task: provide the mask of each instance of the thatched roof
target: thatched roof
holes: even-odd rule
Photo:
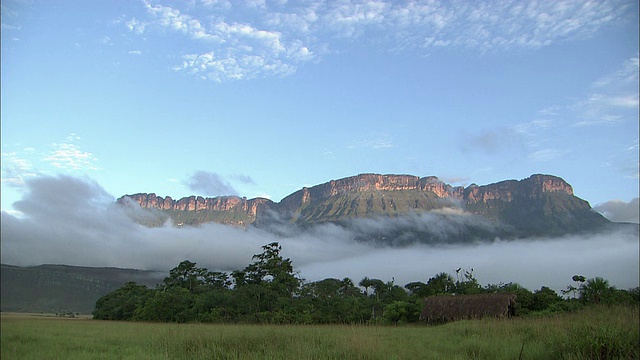
[[[461,295],[439,296],[433,296],[425,298],[423,310],[419,319],[429,322],[444,322],[453,320],[464,319],[477,318],[486,316],[501,317],[513,315],[513,311],[516,299],[516,295],[511,293],[492,293],[488,294]]]

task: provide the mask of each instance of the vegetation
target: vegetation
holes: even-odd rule
[[[128,281],[134,281],[142,285],[154,286],[162,280],[166,273],[129,269],[107,268],[96,268],[60,265],[44,265],[29,267],[20,267],[2,264],[0,274],[0,307],[1,311],[24,312],[38,312],[53,313],[67,312],[89,314],[94,310],[96,302],[102,296],[123,286]]]
[[[1,358],[38,359],[60,358],[71,359],[153,359],[157,358],[188,359],[340,358],[365,359],[421,358],[480,359],[611,359],[640,357],[638,288],[628,291],[616,289],[600,278],[589,279],[576,275],[562,297],[546,286],[532,292],[515,283],[480,286],[471,270],[458,269],[454,277],[445,273],[436,274],[425,283],[411,282],[402,287],[390,282],[365,277],[357,285],[350,279],[329,279],[308,283],[297,277],[291,261],[282,257],[278,242],[262,246],[262,252],[253,257],[253,262],[245,268],[230,274],[208,270],[186,260],[173,269],[160,285],[153,288],[130,282],[97,300],[93,319],[2,314]],[[426,297],[450,297],[454,294],[473,294],[479,298],[489,293],[506,293],[502,296],[485,297],[511,299],[514,293],[517,297],[516,317],[456,321],[437,326],[410,325],[417,322]],[[95,319],[128,320],[135,321],[100,321]]]
[[[464,320],[439,326],[365,326],[343,325],[293,325],[189,324],[101,321],[82,319],[52,318],[2,315],[1,328],[2,338],[0,358],[5,359],[225,359],[410,359],[414,358],[479,359],[632,359],[640,357],[637,306],[619,306],[593,305],[574,312],[551,316],[501,319]]]
[[[94,319],[172,322],[245,323],[276,324],[405,324],[418,322],[426,297],[459,294],[507,293],[517,295],[516,306],[509,310],[517,315],[546,315],[574,311],[590,304],[625,304],[638,306],[639,301],[638,290],[617,290],[602,278],[589,279],[576,275],[573,280],[580,283],[579,287],[568,286],[567,293],[575,292],[577,297],[565,299],[546,286],[532,292],[515,283],[481,286],[473,275],[473,269],[456,271],[456,281],[450,274],[440,273],[425,282],[411,282],[402,287],[390,282],[365,277],[358,284],[364,291],[349,278],[339,279],[330,278],[305,284],[296,274],[291,261],[280,256],[281,247],[277,242],[262,246],[262,253],[253,256],[254,262],[243,269],[230,274],[210,271],[186,260],[173,269],[160,285],[153,289],[131,282],[99,299],[93,313]]]

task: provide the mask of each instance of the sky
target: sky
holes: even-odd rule
[[[542,173],[560,176],[573,186],[575,194],[615,221],[638,222],[639,171],[638,2],[634,0],[568,1],[319,1],[251,0],[132,1],[3,0],[1,4],[1,190],[3,261],[32,265],[34,261],[4,251],[31,230],[45,237],[53,229],[61,242],[69,236],[67,224],[78,220],[72,212],[50,210],[68,204],[99,214],[119,196],[142,192],[177,198],[191,195],[265,197],[277,201],[300,188],[362,173],[403,174],[437,177],[453,185],[488,184]],[[137,230],[129,242],[148,250],[152,230]],[[100,219],[90,217],[78,223],[108,238]],[[46,229],[32,225],[34,220],[58,219]],[[57,246],[37,243],[54,256]],[[33,202],[35,194],[45,199],[40,210]],[[67,199],[74,188],[87,197]],[[131,262],[103,260],[113,266]],[[40,260],[63,261],[60,256]]]
[[[24,195],[24,179],[41,175],[65,174],[97,180],[113,197],[142,192],[177,198],[192,195],[266,197],[277,201],[300,188],[362,173],[433,175],[452,185],[486,184],[543,173],[562,177],[574,187],[575,194],[595,206],[614,200],[628,203],[638,196],[638,1],[629,0],[575,1],[212,1],[72,1],[6,0],[2,2],[2,114],[2,210],[15,211],[11,205]]]

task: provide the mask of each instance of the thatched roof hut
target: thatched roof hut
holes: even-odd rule
[[[511,293],[491,293],[487,294],[460,295],[440,296],[433,296],[425,298],[422,312],[420,316],[420,320],[435,323],[463,319],[479,318],[484,316],[503,317],[514,315],[514,310],[516,302],[516,295]]]

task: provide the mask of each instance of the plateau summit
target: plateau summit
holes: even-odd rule
[[[509,180],[487,185],[451,186],[434,176],[424,177],[405,175],[362,174],[300,189],[277,202],[264,198],[247,199],[236,196],[207,197],[191,196],[176,200],[151,193],[141,193],[122,196],[116,203],[128,207],[145,209],[148,216],[141,216],[136,211],[138,221],[149,226],[160,226],[170,218],[178,226],[195,226],[209,222],[245,227],[250,226],[268,227],[275,223],[306,227],[323,223],[334,223],[344,227],[392,219],[397,220],[393,235],[386,230],[377,233],[367,232],[370,237],[398,237],[402,233],[412,232],[411,239],[423,241],[438,238],[456,240],[499,237],[506,238],[559,235],[595,229],[608,225],[609,221],[592,209],[588,202],[575,196],[571,185],[557,176],[536,174],[522,180]],[[433,228],[439,223],[457,224],[455,230],[436,233]],[[429,224],[424,224],[427,217]],[[404,225],[397,226],[398,221]]]

